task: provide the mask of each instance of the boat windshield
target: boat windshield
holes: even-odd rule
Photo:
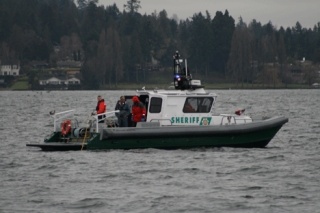
[[[187,97],[183,108],[183,112],[186,113],[193,113],[197,112],[198,113],[209,113],[211,110],[212,105],[214,100],[213,97],[189,97],[188,99]]]

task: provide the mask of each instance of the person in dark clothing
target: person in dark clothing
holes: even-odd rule
[[[128,115],[130,114],[130,110],[128,104],[127,104],[124,96],[121,96],[119,101],[117,103],[115,107],[115,110],[119,110],[119,113],[116,113],[116,115],[118,119],[118,123],[119,127],[128,127]]]

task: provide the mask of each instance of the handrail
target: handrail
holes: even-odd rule
[[[53,114],[54,121],[54,125],[53,130],[55,133],[57,130],[57,122],[71,115],[72,117],[74,114],[75,110],[73,109],[71,110],[69,110],[60,112]]]
[[[223,122],[226,117],[228,121],[228,124],[237,124],[237,121],[241,121],[241,120],[245,123],[247,123],[248,119],[249,120],[251,119],[241,117],[237,115],[229,114],[220,114],[221,117],[222,115],[222,117],[220,125],[223,125]],[[231,119],[233,119],[234,123],[231,122]]]
[[[71,109],[73,110],[62,111],[62,112],[55,113],[52,115],[54,120],[54,123],[53,130],[55,133],[58,129],[58,122],[67,117],[74,116],[75,109]],[[118,110],[114,110],[116,111],[112,111],[99,114],[95,115],[92,115],[92,116],[95,120],[96,124],[96,128],[95,130],[97,134],[99,131],[99,121],[104,120],[107,118],[111,117],[116,113],[121,112]],[[102,116],[100,115],[105,115],[105,118],[99,119],[98,120],[98,116]]]
[[[220,125],[223,125],[223,122],[226,117],[228,121],[228,124],[231,124],[231,118],[233,118],[234,122],[234,124],[236,124],[236,120],[235,115],[227,114],[221,114],[222,117]]]
[[[99,114],[93,115],[92,116],[95,120],[96,124],[94,125],[96,125],[95,132],[98,133],[99,131],[99,121],[105,120],[105,119],[110,117],[114,115],[115,113],[119,113],[121,111],[117,110],[114,110],[116,111],[112,111]],[[102,116],[105,115],[105,117],[101,119],[98,119],[98,116]]]

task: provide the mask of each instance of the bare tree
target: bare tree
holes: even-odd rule
[[[97,69],[100,83],[103,85],[107,84],[106,83],[106,78],[108,71],[107,66],[108,68],[107,59],[107,50],[106,37],[106,33],[104,29],[100,33],[98,46],[97,53],[97,62],[98,66]]]
[[[277,52],[277,58],[280,68],[279,66],[280,76],[281,81],[285,83],[286,87],[288,82],[286,78],[287,74],[287,61],[286,50],[284,41],[284,37],[282,33],[281,32],[278,39]]]
[[[116,86],[117,86],[118,80],[122,78],[123,74],[123,65],[121,47],[121,43],[120,38],[118,33],[114,28],[110,27],[109,27],[107,31],[106,40],[107,40],[106,53],[106,67],[109,86],[110,88],[112,84],[113,81]]]
[[[15,52],[11,49],[10,48],[7,43],[3,42],[2,41],[0,48],[0,60],[7,61],[7,62],[16,59]]]
[[[71,36],[63,36],[60,40],[60,44],[59,59],[75,59],[74,54],[79,54],[79,51],[82,52],[82,43],[79,37],[76,33],[72,33]],[[77,57],[76,57],[77,59],[79,58]]]

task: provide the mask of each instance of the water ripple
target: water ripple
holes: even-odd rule
[[[101,94],[106,97],[108,109],[113,109],[119,96],[132,91],[66,91],[36,92],[28,91],[20,92],[0,91],[0,115],[3,124],[0,128],[1,139],[0,160],[0,212],[39,212],[43,213],[56,212],[180,212],[262,212],[317,212],[320,208],[320,136],[319,129],[320,125],[318,105],[320,98],[318,90],[220,90],[216,109],[217,113],[232,113],[239,107],[246,108],[247,114],[263,116],[270,114],[283,115],[289,118],[288,122],[265,149],[220,148],[165,151],[154,149],[74,152],[43,152],[25,147],[26,142],[41,142],[52,128],[51,119],[48,112],[52,110],[60,111],[75,108],[85,115],[94,108],[96,94]],[[79,121],[87,119],[84,115]]]

